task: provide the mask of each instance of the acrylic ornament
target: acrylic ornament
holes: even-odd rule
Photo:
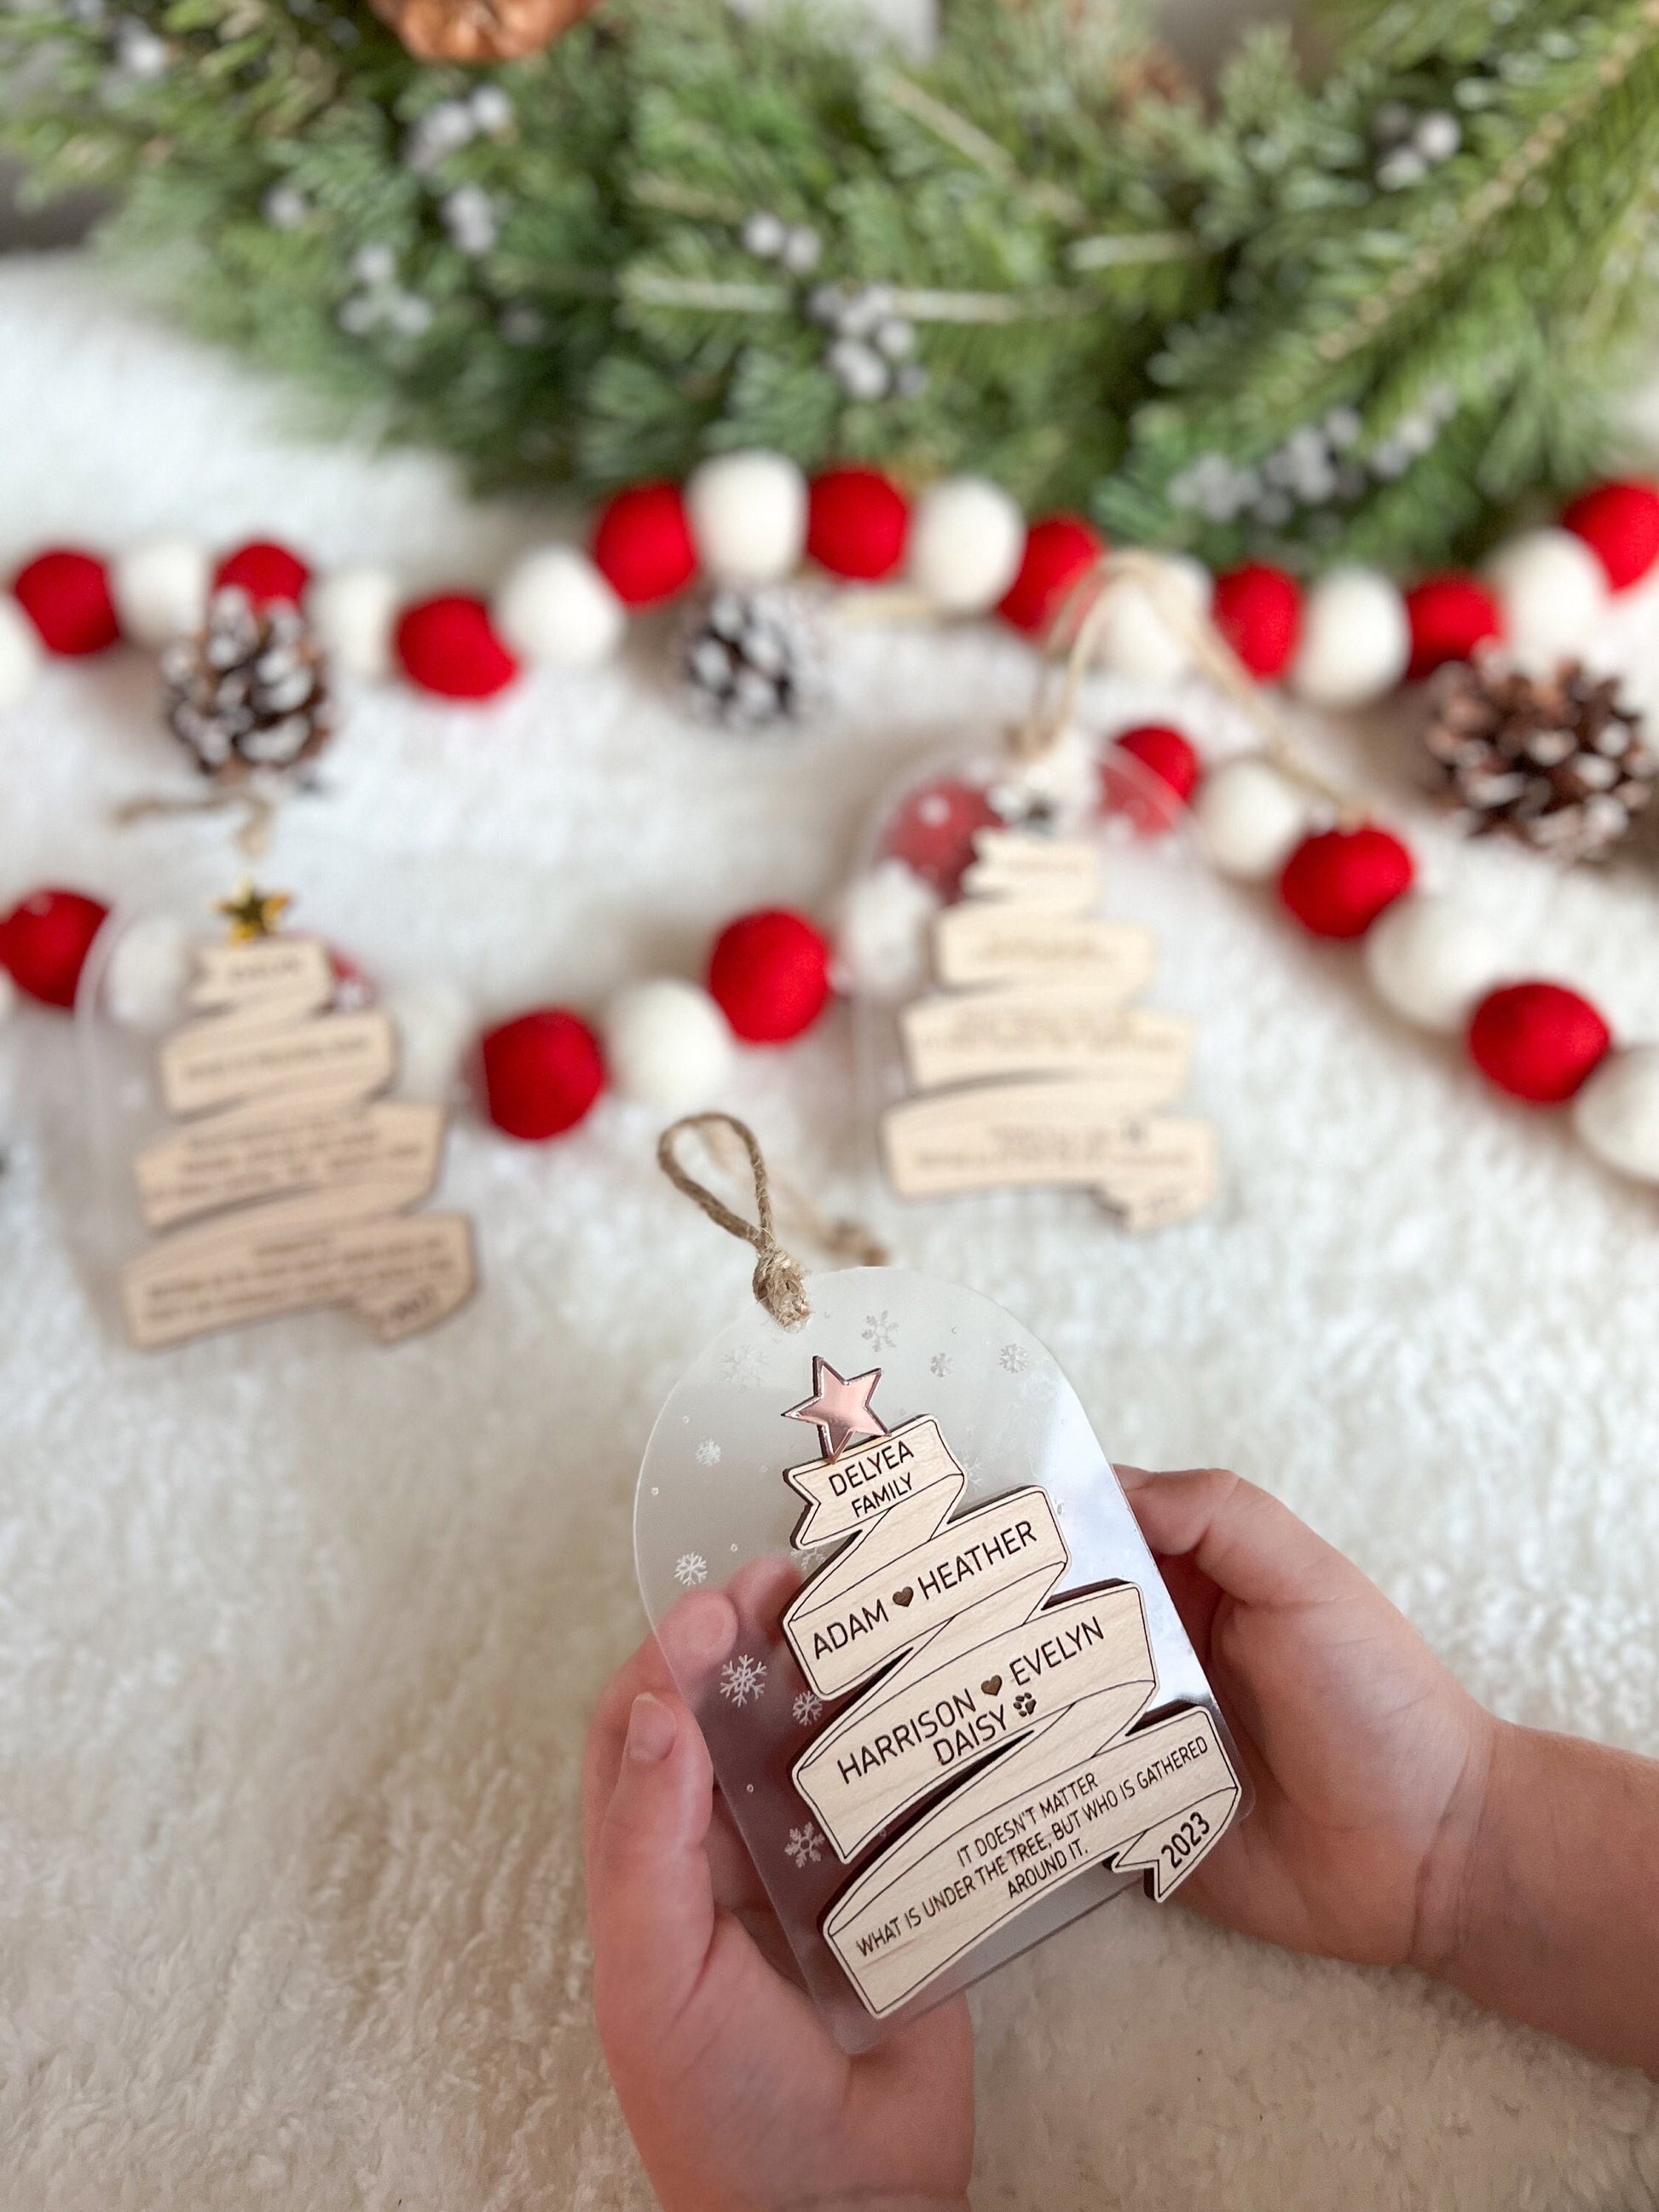
[[[1218,1706],[1089,1418],[1050,1354],[1018,1322],[979,1293],[902,1269],[865,1267],[811,1277],[809,1316],[789,1331],[754,1305],[706,1348],[668,1398],[649,1438],[635,1500],[635,1556],[647,1613],[658,1628],[691,1591],[724,1590],[736,1610],[730,1646],[702,1677],[678,1679],[708,1741],[720,1789],[769,1896],[802,1982],[843,2048],[857,2051],[1133,1884],[1169,1897],[1248,1808],[1249,1785]]]

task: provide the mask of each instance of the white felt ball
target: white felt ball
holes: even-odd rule
[[[398,1060],[396,1089],[404,1097],[436,1103],[446,1103],[455,1085],[461,1060],[477,1029],[477,1017],[465,993],[443,978],[426,978],[397,986],[383,999],[382,1008],[392,1023],[398,1042]]]
[[[711,997],[696,985],[672,978],[654,978],[625,987],[605,1006],[600,1024],[607,1069],[620,1095],[665,1112],[679,1112],[706,1105],[720,1091],[734,1057],[732,1036],[724,1015]]]
[[[1605,572],[1591,548],[1573,533],[1560,528],[1540,528],[1520,534],[1499,547],[1487,564],[1486,575],[1504,610],[1505,641],[1510,656],[1521,667],[1537,674],[1550,673],[1559,659],[1583,653],[1586,634],[1605,610],[1609,594]]]
[[[1578,1138],[1597,1158],[1617,1171],[1641,1182],[1659,1182],[1659,1046],[1649,1045],[1613,1051],[1596,1068],[1573,1102],[1573,1124]]]
[[[1101,609],[1101,656],[1107,665],[1126,677],[1150,683],[1172,682],[1188,672],[1194,660],[1189,629],[1208,614],[1213,586],[1210,574],[1201,563],[1186,555],[1158,557],[1158,578],[1152,586],[1127,577],[1109,586]]]
[[[15,599],[8,593],[0,593],[0,710],[19,703],[27,696],[40,672],[43,655],[37,632]]]
[[[1495,934],[1484,918],[1448,897],[1415,891],[1393,902],[1367,933],[1363,954],[1371,984],[1382,1001],[1403,1019],[1435,1032],[1451,1033],[1463,1029],[1474,1006],[1501,977],[1503,956]]]
[[[392,664],[392,638],[400,596],[397,581],[388,571],[369,567],[349,567],[319,577],[307,590],[305,607],[325,652],[341,671],[372,681],[389,675]]]
[[[115,556],[109,566],[110,588],[124,636],[137,643],[157,647],[197,631],[204,623],[211,577],[211,560],[206,548],[187,537],[174,535],[149,538]]]
[[[192,966],[191,934],[181,922],[170,916],[150,915],[135,921],[116,940],[104,977],[104,1000],[111,1018],[122,1027],[155,1035],[181,1019]]]
[[[1333,709],[1357,708],[1382,698],[1404,678],[1411,655],[1410,626],[1402,594],[1389,579],[1376,570],[1351,566],[1334,568],[1311,586],[1304,598],[1301,638],[1290,670],[1290,684],[1300,696],[1314,705]]]
[[[844,894],[836,937],[836,975],[845,987],[887,1002],[907,998],[922,990],[929,974],[929,926],[941,902],[934,889],[901,860],[889,858],[852,882]]]
[[[1261,880],[1276,873],[1311,827],[1312,808],[1309,795],[1263,757],[1252,755],[1230,761],[1207,773],[1194,796],[1194,809],[1212,861],[1222,874],[1242,880]]]
[[[0,966],[0,1024],[9,1020],[15,1011],[19,995],[16,986],[9,970]]]
[[[926,490],[915,507],[909,534],[908,570],[910,580],[925,596],[946,612],[981,613],[1000,602],[1018,574],[1024,554],[1026,527],[1018,507],[1003,489],[981,477],[961,476],[943,480]]]
[[[700,464],[688,481],[684,495],[687,514],[702,566],[716,580],[753,585],[778,581],[792,574],[801,560],[806,534],[808,499],[806,479],[794,462],[776,453],[752,450],[716,456]]]
[[[621,600],[592,561],[577,548],[552,545],[526,554],[510,571],[496,596],[492,611],[496,629],[510,647],[526,660],[560,668],[576,669],[599,665],[617,650],[626,628],[626,611]]]

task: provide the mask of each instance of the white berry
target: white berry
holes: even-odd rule
[[[37,631],[16,600],[8,593],[0,593],[0,710],[19,703],[27,696],[40,669],[43,655]]]
[[[1024,552],[1026,524],[1016,503],[1003,489],[981,477],[963,476],[945,479],[927,490],[915,505],[909,537],[908,574],[920,591],[944,611],[965,614],[981,612],[997,605],[1018,574]]]
[[[849,884],[844,895],[836,938],[836,963],[848,987],[881,1000],[902,1000],[921,991],[928,977],[928,929],[941,902],[932,886],[898,859],[887,859]]]
[[[1122,676],[1149,683],[1173,682],[1187,673],[1193,663],[1191,632],[1208,613],[1212,587],[1209,572],[1197,561],[1184,555],[1157,558],[1157,580],[1150,585],[1133,578],[1122,578],[1108,586],[1100,612],[1101,658]]]
[[[307,592],[306,608],[325,652],[343,672],[373,681],[391,672],[392,637],[398,600],[398,584],[390,572],[370,567],[354,567],[333,572],[314,580]]]
[[[1587,634],[1605,610],[1609,595],[1606,575],[1596,556],[1581,538],[1561,528],[1540,528],[1520,534],[1499,547],[1487,565],[1486,574],[1499,600],[1504,617],[1504,636],[1509,653],[1520,667],[1538,676],[1552,673],[1559,660],[1582,653]]]
[[[177,535],[149,538],[115,556],[109,567],[110,587],[124,636],[137,643],[158,647],[178,637],[194,634],[204,623],[211,577],[211,562],[206,549],[192,538]]]
[[[152,915],[141,918],[119,934],[104,974],[104,1003],[111,1018],[120,1026],[149,1034],[160,1033],[181,1018],[192,966],[191,934],[181,922],[171,916]]]
[[[1577,1096],[1572,1110],[1574,1128],[1582,1143],[1603,1164],[1637,1181],[1659,1183],[1659,1046],[1649,1045],[1613,1051],[1601,1062]]]
[[[716,456],[696,467],[684,489],[686,509],[702,566],[718,581],[755,585],[779,581],[793,573],[802,557],[807,524],[807,485],[803,473],[793,461],[776,453],[755,450]]]
[[[1390,905],[1366,934],[1363,955],[1370,979],[1379,997],[1401,1018],[1429,1030],[1449,1034],[1462,1030],[1476,1005],[1501,977],[1503,958],[1495,934],[1483,917],[1445,896],[1413,891]]]
[[[1291,688],[1311,704],[1331,709],[1355,708],[1381,698],[1403,680],[1410,659],[1410,627],[1402,595],[1393,582],[1379,572],[1359,567],[1338,567],[1311,586],[1304,599],[1300,642],[1289,672]]]
[[[734,1048],[725,1016],[706,992],[687,981],[658,977],[624,987],[605,1006],[601,1023],[605,1065],[620,1095],[662,1112],[680,1112],[706,1105],[718,1094],[731,1068]]]
[[[607,660],[618,647],[626,628],[626,611],[620,599],[591,560],[578,549],[553,545],[526,554],[512,569],[497,594],[492,609],[495,627],[512,649],[528,661],[568,669],[593,667]]]
[[[441,1104],[447,1101],[455,1085],[461,1060],[477,1028],[475,1014],[465,994],[455,985],[441,978],[428,978],[394,987],[383,1001],[383,1010],[392,1021],[398,1041],[398,1060],[396,1089],[404,1097]]]
[[[1222,874],[1241,880],[1261,880],[1277,872],[1311,827],[1313,810],[1309,795],[1263,757],[1248,755],[1210,770],[1200,785],[1193,806],[1212,863]]]

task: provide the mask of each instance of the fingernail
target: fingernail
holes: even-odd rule
[[[674,1743],[676,1732],[674,1717],[666,1706],[648,1692],[636,1696],[631,1709],[625,1749],[629,1760],[640,1764],[656,1764],[666,1758]]]

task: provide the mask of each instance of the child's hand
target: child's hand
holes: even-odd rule
[[[1122,1468],[1118,1474],[1237,1738],[1258,1791],[1255,1814],[1227,1836],[1179,1894],[1200,1911],[1237,1929],[1290,1948],[1369,1963],[1438,1966],[1449,1948],[1468,1850],[1479,1820],[1498,1727],[1442,1666],[1405,1619],[1363,1574],[1267,1493],[1230,1474],[1214,1470],[1155,1475]]]
[[[833,2043],[807,1998],[768,1961],[786,1948],[748,1855],[714,1788],[711,1764],[698,1727],[654,1638],[645,1644],[606,1688],[590,1732],[583,1783],[596,2017],[618,2098],[665,2212],[956,2212],[965,2206],[973,2145],[972,2042],[965,2002],[959,1996],[892,2036],[875,2051],[851,2060]],[[687,1682],[709,1677],[735,1647],[739,1621],[774,1615],[799,1578],[762,1565],[737,1578],[730,1593],[693,1592],[665,1620],[660,1636]]]

